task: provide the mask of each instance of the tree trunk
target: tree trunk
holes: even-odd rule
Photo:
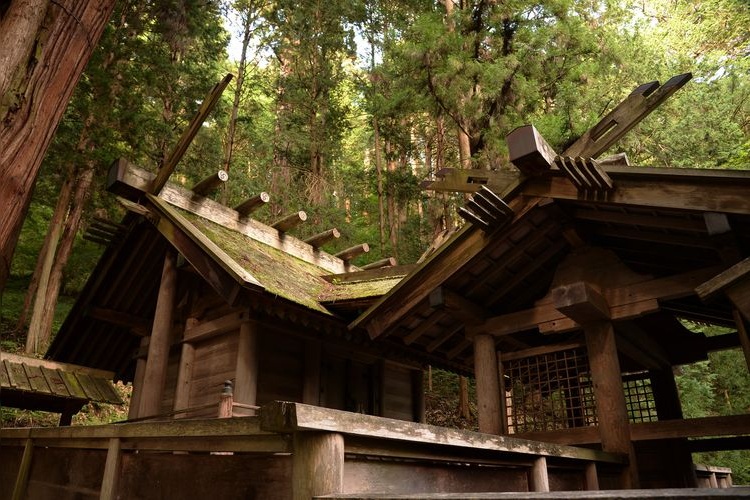
[[[381,255],[386,255],[385,250],[385,213],[384,202],[383,179],[383,168],[382,155],[379,125],[377,118],[373,117],[374,146],[374,151],[377,176],[378,209],[379,219],[379,226],[380,248]]]
[[[88,198],[94,174],[94,165],[90,164],[76,177],[76,188],[72,199],[70,212],[66,221],[58,252],[52,268],[45,298],[43,302],[44,310],[39,331],[39,346],[45,349],[50,339],[56,306],[62,283],[63,271],[69,259],[81,221],[84,207]]]
[[[398,259],[398,220],[397,205],[395,197],[394,188],[390,182],[386,192],[386,198],[388,213],[388,223],[391,248],[393,256]],[[387,170],[390,172],[394,172],[397,167],[397,162],[391,158],[392,154],[390,142],[386,141],[385,149],[388,155],[387,164]]]
[[[72,192],[72,180],[68,177],[63,182],[58,200],[36,264],[35,269],[26,293],[22,310],[19,316],[16,328],[17,333],[23,332],[26,327],[26,322],[37,292],[40,288],[40,282],[45,274],[44,283],[40,289],[46,289],[46,285],[51,269],[51,260],[48,268],[44,268],[49,258],[53,259],[56,252],[65,217],[68,211]],[[27,336],[26,352],[30,352],[29,347],[29,337]]]
[[[0,27],[0,74],[20,75],[2,88],[0,98],[0,159],[0,198],[3,202],[3,216],[0,220],[0,293],[4,288],[10,272],[10,265],[23,221],[29,205],[33,188],[42,160],[77,82],[99,39],[114,6],[114,0],[63,0],[50,5],[42,22],[29,22],[23,30],[22,40],[32,39],[36,46],[32,57],[8,56],[11,51],[15,52],[18,42],[12,30],[18,29],[20,20],[10,12],[23,12],[32,2],[12,0]],[[11,36],[12,42],[5,42],[5,36]]]
[[[0,96],[3,96],[3,105],[8,105],[4,98],[16,78],[21,77],[22,66],[29,58],[36,42],[36,37],[48,8],[49,0],[17,0],[11,1],[6,13],[0,20],[0,47],[4,47],[0,52]]]
[[[40,336],[42,319],[46,305],[45,301],[50,277],[62,231],[69,208],[73,184],[73,179],[68,177],[63,183],[60,194],[45,240],[42,251],[39,256],[35,271],[35,279],[33,278],[25,299],[25,307],[19,319],[19,326],[23,328],[28,309],[34,297],[33,307],[26,342],[25,353],[40,353]]]

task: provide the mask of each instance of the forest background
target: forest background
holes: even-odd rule
[[[610,153],[625,152],[635,166],[750,169],[750,6],[746,0],[547,0],[432,0],[118,0],[113,15],[78,86],[44,162],[0,305],[0,350],[42,352],[104,248],[83,237],[99,218],[117,222],[124,211],[104,189],[108,167],[119,156],[156,172],[212,86],[229,71],[236,76],[171,178],[188,186],[223,168],[231,178],[215,197],[230,206],[264,190],[272,200],[255,218],[269,223],[293,211],[306,210],[309,222],[299,232],[302,237],[336,226],[343,233],[334,250],[367,241],[372,249],[358,264],[393,256],[402,264],[414,263],[439,234],[461,224],[455,210],[465,202],[463,195],[437,194],[420,190],[420,182],[444,168],[508,168],[505,136],[517,126],[533,123],[558,152],[586,130],[639,84],[691,71],[694,80],[616,145]],[[739,351],[713,353],[708,361],[677,369],[685,416],[691,417],[750,412],[750,379]],[[456,379],[439,373],[432,388],[436,423],[472,424],[455,414]],[[748,454],[728,452],[696,459],[734,468],[736,481],[750,483]],[[45,334],[37,345],[24,346],[29,324]],[[3,410],[4,423],[17,423],[26,418]]]

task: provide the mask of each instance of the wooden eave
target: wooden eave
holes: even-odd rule
[[[629,268],[658,279],[713,267],[714,271],[696,278],[696,285],[750,253],[750,196],[750,172],[604,166],[615,182],[615,191],[592,193],[580,192],[560,171],[552,170],[544,175],[523,181],[506,200],[517,211],[513,222],[498,232],[487,233],[467,224],[388,294],[350,324],[350,328],[365,327],[372,337],[388,339],[468,367],[472,364],[471,341],[466,338],[467,326],[473,319],[430,306],[428,297],[435,289],[444,288],[493,315],[510,313],[530,308],[545,294],[560,259],[577,244],[612,249]],[[656,297],[652,308],[643,311],[660,311],[667,318],[679,317],[725,325],[732,324],[731,306],[724,302],[700,303],[686,281],[687,288],[678,296]],[[574,322],[563,336],[540,335],[537,324],[533,322],[515,333],[497,339],[498,349],[504,353],[568,342],[576,328]],[[706,356],[706,343],[697,338],[680,345],[686,334],[684,329],[669,338],[674,344],[665,343],[672,362],[696,360]],[[512,233],[521,231],[528,220],[534,229],[515,241]],[[500,249],[515,246],[519,251],[505,253]],[[540,212],[549,213],[545,223],[539,216]],[[471,316],[481,316],[473,306]]]
[[[112,385],[113,372],[93,369],[65,363],[61,363],[8,353],[0,353],[0,397],[3,405],[26,409],[59,412],[75,412],[84,404],[90,401],[122,405],[122,401]]]

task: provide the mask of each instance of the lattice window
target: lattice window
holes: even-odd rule
[[[630,422],[646,422],[658,420],[654,397],[650,379],[647,372],[640,372],[638,373],[623,374],[623,385],[629,417]]]
[[[503,373],[509,433],[518,433],[555,430],[593,425],[597,425],[596,406],[587,355],[585,349],[574,349],[532,357],[503,362]],[[653,393],[647,372],[623,374],[623,385],[630,422],[642,422],[658,420]]]
[[[504,361],[503,366],[506,395],[506,406],[508,410],[508,428],[510,433],[518,433],[536,431],[545,431],[590,425],[595,423],[595,407],[589,376],[589,368],[585,350],[575,349],[515,360]]]

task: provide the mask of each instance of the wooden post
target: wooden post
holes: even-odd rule
[[[497,358],[494,336],[481,334],[474,337],[474,369],[475,373],[479,424],[479,431],[491,434],[500,434],[502,427],[500,422],[501,412],[500,394]]]
[[[100,493],[100,500],[115,500],[117,497],[118,482],[120,470],[121,456],[121,442],[119,438],[110,438],[109,444]]]
[[[258,350],[258,330],[257,323],[249,321],[241,323],[239,333],[237,357],[235,375],[234,400],[240,403],[248,405],[255,405],[257,401],[258,375],[258,365],[259,361]],[[255,410],[242,410],[241,414],[255,415]]]
[[[426,419],[425,410],[424,385],[424,372],[420,368],[415,370],[411,370],[411,380],[412,402],[413,422],[425,423]]]
[[[364,270],[379,269],[385,267],[392,267],[397,265],[397,260],[393,257],[389,257],[367,264],[360,267]]]
[[[167,372],[170,342],[176,292],[176,255],[170,248],[166,254],[151,335],[149,343],[148,356],[144,373],[144,383],[140,403],[139,417],[145,417],[159,414],[162,401]]]
[[[585,488],[590,491],[599,490],[599,484],[598,480],[597,467],[595,462],[590,462],[586,464],[584,471],[585,477]]]
[[[342,435],[335,433],[297,432],[294,437],[294,444],[292,478],[292,500],[309,500],[315,496],[343,493],[344,453],[344,439]]]
[[[638,480],[636,458],[630,438],[630,429],[618,355],[612,323],[608,321],[595,321],[583,326],[584,330],[590,366],[593,389],[595,398],[599,432],[603,450],[608,452],[628,454],[629,464],[622,473],[622,488],[637,488]]]
[[[195,354],[195,348],[191,343],[183,342],[181,349],[180,360],[175,391],[174,402],[174,410],[176,411],[185,409],[189,407],[189,400]],[[186,413],[179,413],[174,418],[183,418],[189,415]],[[186,328],[191,322],[195,322],[195,318],[190,318],[186,324]]]
[[[303,393],[302,402],[306,404],[316,405],[320,405],[321,367],[321,358],[322,350],[321,343],[316,340],[309,340],[305,342],[304,365],[304,370]]]
[[[144,357],[139,357],[136,361],[135,373],[132,385],[133,388],[131,398],[128,414],[128,419],[140,418],[140,401],[143,388],[144,378],[145,374],[146,360]],[[147,348],[149,341],[149,337],[144,337],[141,340],[140,345],[141,351]]]
[[[549,492],[550,490],[546,459],[544,456],[540,456],[534,460],[534,461],[528,475],[529,483],[529,491],[542,492]]]
[[[349,262],[360,255],[364,254],[369,252],[369,246],[366,242],[346,249],[334,255],[337,257],[348,263]]]
[[[750,371],[750,337],[747,332],[745,320],[739,311],[735,308],[732,309],[733,316],[742,348],[747,367]]]
[[[272,224],[272,227],[281,233],[284,233],[292,229],[301,223],[307,220],[307,214],[303,211],[298,211],[279,220]]]
[[[217,417],[219,418],[231,418],[233,415],[233,389],[231,380],[226,380],[224,384],[220,399]]]
[[[338,239],[341,235],[339,231],[335,228],[314,235],[304,241],[307,243],[316,249],[335,239]]]
[[[227,181],[229,177],[227,172],[223,170],[218,170],[217,172],[203,179],[192,188],[193,193],[201,196],[205,196],[218,189],[223,183]]]
[[[26,492],[33,455],[33,443],[32,439],[27,439],[25,445],[14,488],[12,498],[12,500],[23,500],[26,496]]]

